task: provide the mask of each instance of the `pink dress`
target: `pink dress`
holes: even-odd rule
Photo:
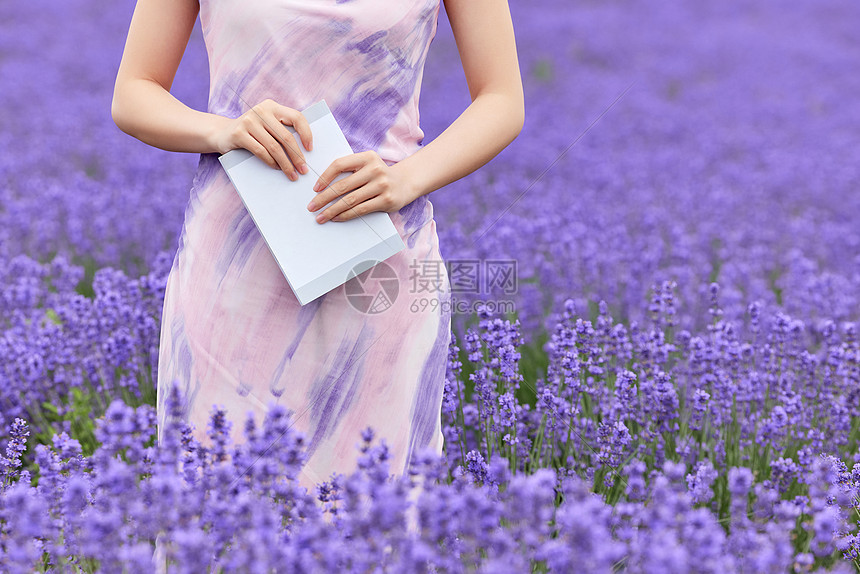
[[[306,434],[309,458],[299,479],[310,490],[334,471],[348,473],[354,469],[361,429],[371,426],[391,447],[391,472],[403,473],[414,453],[429,446],[442,453],[441,405],[450,333],[450,284],[440,252],[431,202],[426,195],[390,215],[407,248],[385,261],[396,272],[400,286],[389,307],[371,312],[358,309],[349,289],[363,287],[354,279],[305,306],[300,306],[214,153],[201,155],[165,296],[158,368],[159,442],[162,438],[168,384],[175,379],[188,396],[187,415],[202,443],[210,444],[205,434],[212,405],[222,405],[233,422],[232,439],[240,443],[247,412],[261,424],[270,400],[294,410],[294,427]],[[375,150],[390,166],[419,150],[422,142],[418,104],[425,57],[436,30],[439,0],[201,0],[200,16],[210,63],[209,112],[236,118],[266,97],[299,110],[325,98],[354,151]]]

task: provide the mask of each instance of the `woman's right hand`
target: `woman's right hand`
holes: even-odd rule
[[[293,126],[300,138],[306,150],[312,151],[312,135],[309,124],[300,111],[280,104],[270,99],[266,99],[253,107],[241,116],[234,119],[227,118],[213,136],[216,149],[223,154],[233,149],[245,148],[273,168],[280,169],[294,182],[298,179],[297,171],[304,174],[309,171],[305,158],[293,135],[286,126]]]

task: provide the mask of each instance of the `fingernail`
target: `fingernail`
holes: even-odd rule
[[[292,181],[296,181],[298,178],[297,174],[294,172],[290,172],[289,175],[289,179]]]
[[[303,164],[299,167],[299,171],[303,174],[305,174],[308,172],[308,168],[307,164]]]
[[[315,211],[315,206],[314,202],[310,202],[307,207],[309,211]]]
[[[318,181],[313,187],[314,192],[315,191],[319,191],[319,189],[320,185]]]
[[[325,215],[321,214],[316,217],[316,221],[319,223],[322,223],[324,219]]]

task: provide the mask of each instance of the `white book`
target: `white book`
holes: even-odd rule
[[[286,126],[307,160],[309,171],[293,182],[279,169],[274,169],[245,149],[235,149],[219,157],[221,163],[268,246],[300,304],[305,305],[406,247],[387,212],[373,212],[347,221],[318,223],[315,218],[324,208],[312,212],[307,209],[308,203],[319,194],[312,189],[319,177],[335,159],[352,154],[352,150],[325,101],[321,100],[302,111],[310,125],[313,137],[313,150],[307,152],[294,128]],[[351,172],[338,174],[334,181],[347,177]]]

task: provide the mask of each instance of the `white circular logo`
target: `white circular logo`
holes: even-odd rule
[[[380,313],[390,308],[398,296],[400,284],[400,280],[392,267],[383,261],[365,261],[355,265],[348,275],[348,279],[344,286],[347,299],[353,308],[363,313],[372,314]]]

